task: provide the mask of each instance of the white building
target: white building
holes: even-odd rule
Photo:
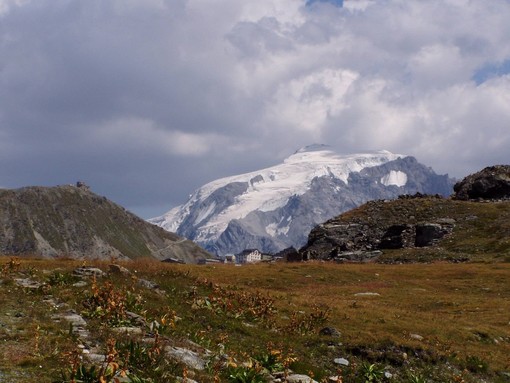
[[[262,255],[260,251],[256,249],[248,249],[235,256],[236,262],[240,264],[261,262],[260,261],[262,260]]]

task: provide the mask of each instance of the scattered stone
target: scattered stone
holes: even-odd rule
[[[82,277],[102,277],[106,275],[106,273],[101,270],[101,269],[88,266],[83,266],[78,268],[73,271],[73,274]]]
[[[340,337],[341,335],[341,334],[336,328],[332,327],[324,327],[326,328],[322,328],[319,332],[320,335],[335,337]]]
[[[181,383],[198,383],[198,382],[192,379],[188,378],[177,377],[177,381]]]
[[[369,292],[364,292],[360,293],[357,293],[353,295],[358,296],[364,297],[363,296],[367,297],[372,296],[380,296],[380,294],[379,293]]]
[[[122,326],[123,327],[118,327],[112,328],[112,332],[113,331],[120,334],[139,335],[143,333],[142,329],[140,327],[136,327]]]
[[[387,379],[389,379],[393,378],[393,374],[388,371],[385,371],[384,373],[384,377]]]
[[[32,279],[26,278],[24,279],[14,279],[17,285],[21,286],[21,287],[33,290],[36,290],[43,286],[43,284],[39,282],[31,280]]]
[[[75,327],[82,326],[86,326],[87,324],[83,317],[72,310],[62,315],[61,318],[69,322]]]
[[[69,311],[65,313],[52,316],[52,319],[59,321],[59,320],[63,320],[68,321],[71,327],[70,329],[73,333],[77,334],[80,339],[87,339],[90,335],[89,331],[86,329],[87,323],[82,316],[78,314],[73,310],[69,310]]]
[[[343,358],[336,358],[335,360],[334,358],[334,363],[338,365],[345,366],[349,366],[350,362],[347,359]]]
[[[297,374],[292,374],[287,377],[287,382],[290,383],[319,383],[307,375]]]
[[[109,271],[112,273],[116,274],[129,275],[131,274],[129,270],[126,268],[122,266],[115,264],[110,264],[109,267]]]
[[[89,353],[87,354],[85,354],[85,356],[91,363],[96,364],[101,364],[105,362],[106,357],[104,354],[94,353],[89,351]]]
[[[73,287],[77,287],[79,288],[87,286],[89,284],[85,281],[80,281],[75,283],[74,282]]]
[[[424,340],[424,337],[418,334],[410,334],[410,338],[416,340],[420,341]]]
[[[204,370],[206,366],[206,361],[201,358],[199,354],[191,350],[179,347],[167,346],[165,349],[167,356],[179,362],[185,364],[189,368],[196,370]]]
[[[146,325],[146,321],[143,317],[138,314],[128,311],[126,311],[126,315],[131,322],[140,326],[144,326]]]
[[[159,288],[159,285],[155,283],[148,280],[143,279],[139,278],[141,279],[138,279],[138,284],[143,287],[151,290],[155,290]]]

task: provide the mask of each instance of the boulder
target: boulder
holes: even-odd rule
[[[454,198],[460,200],[469,200],[480,199],[484,200],[505,199],[510,198],[510,165],[498,165],[489,167],[488,167],[478,172],[468,176],[454,185]]]
[[[424,247],[431,246],[437,243],[441,239],[449,232],[446,228],[439,224],[435,223],[426,223],[422,224],[416,225],[415,229],[416,233],[415,240],[415,247]]]

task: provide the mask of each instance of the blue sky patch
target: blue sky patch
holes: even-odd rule
[[[308,6],[314,3],[320,2],[325,3],[329,3],[339,7],[342,7],[343,5],[343,0],[307,0],[307,1],[306,5]]]
[[[477,70],[472,79],[478,84],[480,84],[490,79],[495,77],[499,77],[510,73],[510,58],[500,63],[489,63]]]

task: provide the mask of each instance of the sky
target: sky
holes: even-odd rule
[[[85,181],[95,193],[103,195],[144,218],[155,217],[182,203],[197,188],[210,181],[275,165],[305,145],[323,142],[346,154],[382,149],[413,156],[437,172],[460,179],[487,166],[510,162],[510,0],[190,0],[0,0],[0,187],[11,188],[33,185],[51,186]]]

